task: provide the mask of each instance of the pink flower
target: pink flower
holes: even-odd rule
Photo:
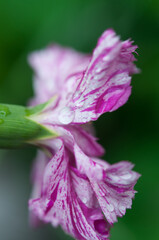
[[[111,165],[102,160],[98,159],[104,152],[103,148],[97,143],[92,126],[89,122],[95,120],[103,113],[113,111],[120,107],[127,101],[131,91],[130,83],[131,79],[130,74],[135,73],[138,71],[133,62],[135,59],[132,53],[137,48],[128,40],[122,43],[112,30],[107,30],[100,38],[92,56],[81,54],[69,49],[65,49],[55,45],[39,52],[34,53],[30,56],[29,60],[36,72],[34,84],[35,90],[35,96],[30,103],[33,105],[41,103],[54,97],[54,101],[50,104],[39,114],[34,116],[35,120],[51,128],[56,132],[58,137],[56,139],[42,140],[37,143],[49,152],[49,157],[41,151],[36,160],[33,177],[34,188],[32,198],[29,202],[29,206],[34,215],[34,220],[40,219],[45,222],[49,222],[54,226],[61,225],[64,230],[77,239],[82,239],[93,240],[98,239],[103,240],[109,238],[109,230],[113,223],[117,221],[117,216],[121,217],[125,214],[126,208],[131,208],[132,200],[135,192],[133,188],[139,176],[139,174],[131,170],[133,166],[128,162],[122,162]]]

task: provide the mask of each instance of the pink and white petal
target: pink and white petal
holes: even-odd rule
[[[108,239],[109,235],[110,224],[105,220],[100,208],[98,202],[92,189],[89,180],[84,175],[80,174],[78,170],[74,168],[71,168],[71,179],[73,186],[72,186],[75,190],[76,196],[72,191],[72,198],[74,194],[74,196],[72,203],[72,212],[73,216],[72,216],[75,222],[75,225],[77,229],[81,236],[81,237],[77,239],[99,239],[101,240]]]
[[[96,197],[88,179],[85,175],[80,173],[76,168],[71,167],[70,171],[72,182],[72,186],[74,189],[76,193],[76,194],[83,204],[85,204],[86,207],[91,208],[95,208],[99,207],[99,205]]]
[[[121,186],[123,183],[123,187],[133,187],[135,184],[140,175],[140,174],[136,173],[138,172],[132,171],[132,168],[135,166],[131,163],[126,161],[121,161],[121,162],[111,165],[110,166],[106,171],[107,178],[107,182],[108,182],[117,186]]]
[[[90,179],[94,179],[94,181],[98,181],[103,179],[105,176],[105,170],[109,165],[105,162],[103,161],[99,162],[98,159],[90,157],[85,154],[84,153],[79,147],[77,144],[75,144],[74,149],[75,158],[77,169],[78,169],[80,173],[84,174]]]
[[[86,155],[94,157],[98,157],[103,155],[104,153],[104,148],[98,143],[97,142],[97,138],[93,136],[93,135],[89,133],[80,126],[77,125],[73,126],[69,125],[71,126],[67,126],[67,128],[71,133],[73,135],[74,141],[75,142],[77,143],[79,147]]]
[[[59,220],[56,216],[56,214],[52,214],[51,219],[49,219],[48,213],[49,211],[53,206],[56,200],[58,187],[59,186],[60,176],[62,178],[65,173],[67,164],[68,164],[67,160],[63,162],[64,154],[64,147],[61,141],[59,141],[59,149],[55,155],[48,163],[43,174],[42,183],[41,195],[37,198],[31,199],[29,202],[30,210],[34,212],[39,218],[45,222],[49,222],[51,221],[54,226],[58,225]]]
[[[76,198],[75,199],[72,206],[72,216],[76,225],[75,225],[79,234],[81,235],[77,236],[77,234],[75,237],[80,240],[80,239],[83,240],[108,240],[109,236],[110,225],[104,218],[100,210],[96,210],[101,214],[94,214],[94,210],[87,208],[78,202]]]
[[[133,62],[135,59],[132,53],[136,50],[137,46],[132,46],[132,42],[128,40],[122,43],[117,35],[116,37],[114,30],[108,30],[103,33],[103,35],[99,38],[97,46],[94,50],[92,58],[87,68],[76,89],[72,98],[68,101],[67,105],[67,109],[69,109],[69,112],[73,112],[70,122],[75,123],[84,123],[88,122],[92,120],[96,120],[99,116],[105,112],[109,112],[115,110],[124,104],[128,99],[131,92],[131,87],[129,87],[131,82],[131,78],[130,74],[138,72]],[[62,118],[60,122],[64,122]],[[75,115],[72,117],[73,113]]]
[[[70,150],[71,148],[73,153],[74,144],[77,144],[79,147],[84,153],[85,154],[92,157],[96,157],[100,156],[104,154],[104,150],[102,146],[98,143],[97,142],[97,138],[92,135],[87,131],[80,126],[76,125],[72,126],[72,125],[63,126],[53,125],[49,125],[49,127],[53,129],[58,134],[59,138],[63,140],[65,145],[66,145]],[[53,148],[55,140],[52,141],[48,140],[47,141],[47,145],[48,145]],[[46,140],[42,142],[44,143],[42,144],[46,144]]]
[[[29,62],[35,71],[36,76],[34,80],[35,97],[34,99],[38,100],[38,103],[49,100],[53,96],[56,94],[61,95],[64,93],[62,92],[66,90],[65,84],[68,78],[75,74],[83,72],[86,68],[89,62],[90,57],[87,55],[79,53],[69,48],[63,48],[57,45],[53,45],[43,50],[32,53],[29,57]]]
[[[50,222],[54,226],[60,224],[65,231],[77,239],[85,240],[104,240],[108,239],[110,226],[108,222],[104,221],[104,218],[99,207],[98,203],[96,199],[93,195],[94,193],[89,185],[89,181],[74,169],[69,167],[68,156],[63,145],[61,145],[60,149],[56,154],[50,161],[46,167],[44,175],[43,188],[41,197],[37,199],[33,199],[29,201],[30,208],[39,218],[45,222]],[[87,205],[81,202],[86,198]],[[84,191],[83,194],[78,192],[83,188]],[[93,211],[98,207],[97,214]],[[93,197],[94,201],[90,199],[90,195]],[[81,186],[77,186],[77,183],[83,185]],[[87,192],[87,186],[89,190],[89,195]],[[102,229],[99,225],[100,222],[102,225]],[[90,209],[91,204],[94,208]]]
[[[91,183],[94,190],[96,194],[98,201],[105,216],[107,220],[110,224],[112,224],[117,221],[117,216],[122,217],[125,213],[127,208],[131,208],[132,202],[132,198],[134,197],[135,193],[134,189],[133,189],[140,175],[137,173],[131,170],[133,166],[131,163],[127,162],[122,162],[115,164],[107,168],[105,172],[106,176],[104,180],[98,182],[91,179]]]
[[[73,232],[73,226],[72,225],[70,221],[71,221],[71,217],[69,212],[66,212],[70,209],[66,206],[68,205],[67,196],[67,192],[70,190],[67,188],[70,188],[69,184],[68,163],[68,155],[67,157],[64,147],[61,140],[61,145],[58,151],[55,155],[49,162],[45,169],[45,171],[43,181],[43,186],[42,193],[40,198],[30,200],[29,202],[30,208],[35,214],[39,216],[39,218],[45,222],[50,222],[53,226],[57,226],[58,224],[62,225],[64,221],[68,221],[69,226],[72,227],[71,231]]]

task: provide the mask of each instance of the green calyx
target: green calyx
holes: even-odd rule
[[[32,119],[32,116],[37,115],[48,106],[48,103],[43,103],[45,104],[41,104],[34,107],[28,108],[21,106],[4,104],[0,104],[0,148],[13,148],[20,147],[24,146],[28,144],[36,144],[36,142],[40,140],[53,138],[57,137],[57,134],[50,129],[37,122]]]

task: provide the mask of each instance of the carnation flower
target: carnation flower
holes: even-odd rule
[[[54,226],[60,225],[65,231],[76,239],[99,240],[109,239],[109,229],[117,219],[125,214],[126,208],[131,208],[132,200],[135,193],[134,186],[140,175],[132,170],[133,165],[125,161],[112,165],[98,158],[104,154],[103,148],[98,144],[94,135],[94,131],[90,121],[97,120],[100,115],[106,112],[110,112],[115,110],[124,104],[129,98],[131,91],[131,74],[139,72],[133,62],[135,59],[133,53],[137,47],[132,45],[132,42],[128,40],[123,42],[116,36],[113,30],[106,30],[98,41],[97,45],[93,52],[92,56],[78,53],[71,49],[65,48],[55,45],[51,46],[44,50],[32,54],[29,59],[30,62],[35,71],[35,79],[34,84],[35,92],[35,96],[31,101],[31,105],[42,103],[52,98],[53,99],[40,113],[30,117],[35,121],[40,123],[56,132],[57,137],[53,139],[43,140],[38,140],[36,143],[47,151],[48,155],[40,151],[37,157],[33,175],[33,182],[34,186],[31,200],[29,202],[29,207],[33,215],[34,221],[38,219],[44,222],[50,223]]]

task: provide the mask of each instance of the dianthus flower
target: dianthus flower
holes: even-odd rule
[[[35,79],[34,84],[35,92],[35,96],[31,101],[31,105],[42,103],[52,98],[53,99],[43,111],[39,114],[34,116],[34,120],[56,131],[57,137],[53,139],[44,140],[40,140],[36,143],[45,149],[45,153],[39,150],[34,166],[32,178],[34,186],[32,196],[29,202],[29,207],[32,213],[32,220],[39,220],[56,226],[61,225],[65,232],[80,240],[104,240],[108,239],[110,227],[117,221],[117,217],[123,216],[127,208],[131,208],[132,200],[135,194],[134,185],[139,177],[138,173],[132,171],[133,166],[131,163],[124,161],[112,165],[100,159],[104,152],[103,148],[98,144],[95,137],[93,128],[90,122],[98,119],[101,114],[113,111],[117,109],[127,101],[131,93],[131,74],[139,72],[133,62],[135,59],[132,53],[136,50],[137,46],[133,46],[131,41],[128,40],[123,42],[116,36],[113,30],[106,30],[99,39],[96,47],[93,52],[92,56],[79,53],[67,48],[63,48],[57,45],[51,46],[44,50],[32,54],[29,59],[31,65],[35,71]]]

